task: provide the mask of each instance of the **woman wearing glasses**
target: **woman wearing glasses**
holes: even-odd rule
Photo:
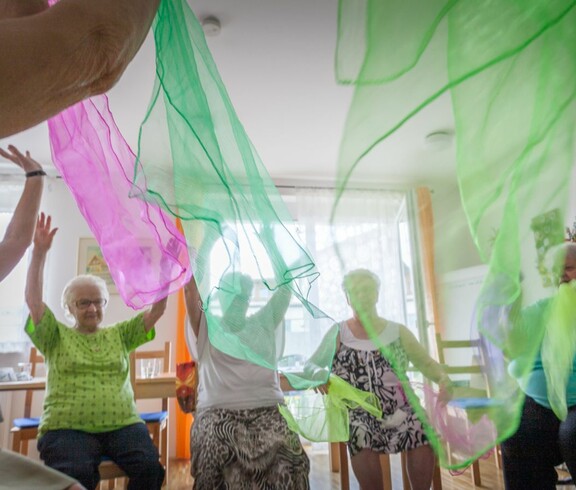
[[[164,478],[164,470],[159,461],[159,455],[136,409],[129,373],[129,352],[155,337],[154,325],[164,312],[166,305],[166,298],[154,304],[151,308],[129,320],[105,328],[101,326],[109,295],[105,282],[100,278],[89,275],[77,276],[66,285],[62,294],[62,305],[66,317],[74,323],[73,329],[60,323],[42,300],[44,263],[57,229],[51,229],[51,218],[40,215],[34,237],[34,246],[26,284],[26,301],[30,310],[26,331],[34,344],[44,356],[47,368],[47,385],[44,409],[39,428],[38,449],[41,457],[47,465],[76,479],[89,490],[96,488],[99,481],[98,467],[104,455],[109,457],[128,474],[130,490],[149,490],[160,489]]]

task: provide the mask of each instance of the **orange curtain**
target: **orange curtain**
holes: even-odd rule
[[[440,321],[441,319],[437,292],[434,255],[434,223],[432,203],[430,190],[425,187],[420,187],[416,189],[418,213],[418,219],[421,253],[425,286],[427,320],[434,325],[434,333],[442,333]]]
[[[176,411],[176,458],[181,459],[190,459],[190,429],[193,419],[193,415],[183,413],[177,406]],[[176,354],[176,362],[179,363],[189,361],[191,358],[187,348],[185,339],[186,317],[186,312],[183,289],[178,292],[177,317]]]
[[[176,354],[176,363],[180,363],[190,361],[191,357],[187,347],[185,333],[187,312],[185,305],[184,292],[182,289],[178,292],[177,299],[177,309],[176,342],[175,352]],[[194,417],[190,414],[186,414],[176,406],[175,428],[176,434],[176,459],[190,459],[190,429]],[[176,224],[179,230],[184,233],[180,220],[176,219]]]

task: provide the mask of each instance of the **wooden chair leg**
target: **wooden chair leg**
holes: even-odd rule
[[[481,478],[479,465],[479,461],[477,460],[472,464],[471,468],[472,472],[472,479],[475,486],[481,486]]]
[[[339,453],[340,443],[329,443],[329,452],[330,470],[333,472],[340,472],[340,467],[339,463],[340,459]]]
[[[441,473],[440,468],[437,462],[436,463],[434,469],[432,485],[432,489],[435,490],[442,490],[442,484]]]
[[[401,452],[400,454],[402,475],[403,489],[404,490],[411,490],[411,487],[407,471],[407,461],[406,452]]]
[[[161,433],[161,445],[160,443],[161,451],[161,456],[160,460],[165,469],[165,474],[164,485],[168,487],[169,466],[168,449],[168,442],[169,426],[167,421],[166,425]]]
[[[345,443],[334,443],[337,449],[332,451],[332,454],[337,451],[338,455],[338,461],[340,473],[340,484],[341,490],[349,490],[350,488],[349,478],[347,450]]]
[[[20,432],[16,431],[12,433],[12,451],[16,453],[20,453],[21,447],[20,448],[21,443],[21,439]]]
[[[495,448],[495,462],[498,469],[501,470],[503,469],[502,456],[501,448],[498,444]]]
[[[392,482],[391,471],[390,458],[388,454],[381,454],[379,460],[380,458],[380,464],[382,472],[383,486],[384,490],[392,490]]]

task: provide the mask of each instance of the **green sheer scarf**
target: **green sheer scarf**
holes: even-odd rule
[[[291,303],[299,303],[311,329],[320,329],[325,322],[334,323],[308,299],[311,285],[318,275],[314,262],[295,233],[290,214],[237,116],[207,46],[201,26],[184,0],[162,0],[153,26],[156,49],[156,81],[150,106],[140,131],[134,194],[141,198],[153,201],[180,219],[194,264],[194,274],[202,296],[210,342],[218,350],[239,359],[271,369],[277,369],[283,350],[285,335],[284,317]],[[284,374],[294,389],[303,390],[325,384],[329,376],[336,346],[336,330],[330,330],[326,337],[319,333],[314,358],[297,370],[287,365]],[[335,402],[328,405],[323,416],[332,420],[331,409],[339,412],[341,405]],[[345,399],[346,388],[342,388],[329,398]],[[357,396],[355,390],[347,384],[351,399]],[[138,189],[146,189],[145,193],[138,194]]]
[[[521,311],[537,300],[554,294],[552,276],[558,273],[545,265],[548,250],[563,239],[564,212],[568,204],[569,176],[572,170],[575,119],[576,65],[573,49],[576,39],[576,2],[564,0],[488,0],[479,2],[430,0],[377,1],[340,0],[336,68],[339,82],[356,86],[340,150],[339,185],[331,221],[338,224],[342,211],[338,205],[356,171],[379,145],[416,115],[446,94],[450,96],[455,122],[457,180],[460,198],[454,201],[463,211],[462,220],[443,221],[442,234],[455,238],[436,249],[436,262],[441,269],[452,262],[468,231],[482,261],[490,266],[475,308],[469,315],[473,330],[480,334],[488,359],[486,373],[491,398],[498,401],[489,412],[497,431],[496,439],[478,451],[455,459],[421,411],[428,435],[445,466],[462,467],[516,430],[524,396],[515,378],[506,373],[511,353],[521,353],[525,360],[517,377],[526,380],[550,320],[548,316],[533,325]],[[548,376],[551,392],[563,393],[563,376]],[[555,347],[564,348],[566,359],[573,355],[573,346],[557,342]],[[341,251],[340,257],[343,270],[352,259]],[[460,339],[470,335],[469,324],[465,324]],[[440,205],[445,196],[441,191],[434,198]],[[530,336],[517,333],[523,330],[532,331]],[[441,326],[443,317],[435,320]]]

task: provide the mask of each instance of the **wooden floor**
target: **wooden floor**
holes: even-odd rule
[[[452,475],[446,470],[442,470],[442,482],[443,490],[469,490],[477,489],[504,490],[501,472],[497,469],[493,458],[480,461],[480,469],[482,481],[482,487],[474,487],[469,469],[457,477]],[[305,446],[311,461],[310,486],[312,490],[340,490],[339,474],[330,472],[328,465],[328,459],[327,444],[315,444]],[[170,464],[168,490],[190,490],[192,486],[192,479],[189,473],[189,462],[185,460],[172,460]],[[393,456],[391,461],[393,484],[393,490],[402,490],[402,486],[399,457]],[[359,490],[358,485],[350,469],[351,480],[350,485],[350,490]],[[558,490],[574,490],[575,486],[558,486]]]

